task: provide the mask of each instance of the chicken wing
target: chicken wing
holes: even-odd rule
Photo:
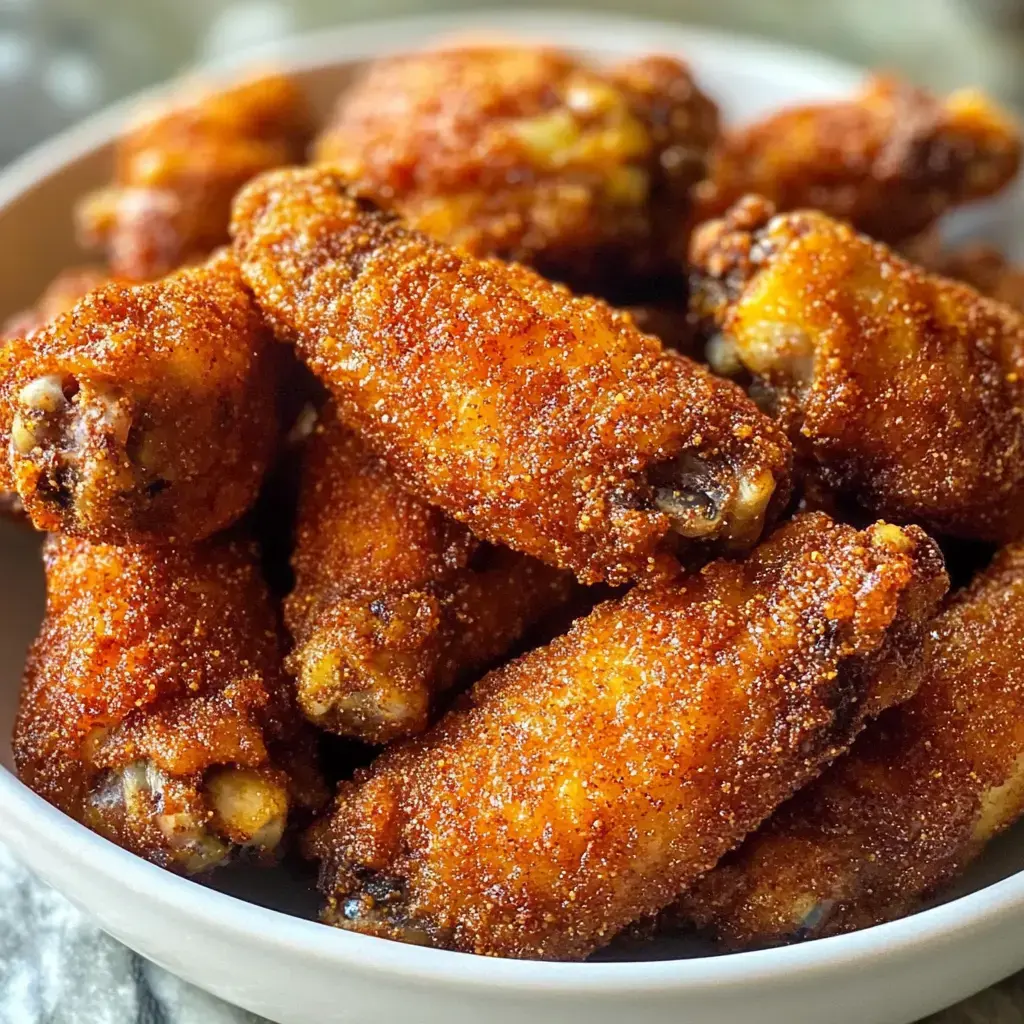
[[[29,653],[14,740],[15,763],[21,780],[62,811],[120,845],[167,868],[190,874],[208,870],[243,852],[269,857],[280,843],[289,813],[316,806],[325,795],[315,767],[312,737],[296,709],[281,664],[282,651],[277,620],[260,575],[255,550],[241,541],[211,541],[194,548],[115,547],[54,535],[46,541],[47,609],[41,630]]]
[[[18,492],[35,526],[104,541],[195,541],[231,523],[252,503],[273,450],[278,429],[273,368],[274,343],[244,287],[231,256],[225,252],[205,266],[186,270],[149,285],[110,284],[91,293],[45,328],[9,342],[0,350],[0,449],[8,455],[0,461],[0,486]]]
[[[428,734],[392,748],[341,788],[332,816],[314,832],[328,922],[348,929],[488,955],[552,959],[582,959],[634,919],[666,904],[848,745],[866,717],[909,695],[904,660],[913,656],[922,620],[930,616],[947,585],[937,548],[920,530],[880,524],[860,533],[813,513],[785,525],[743,562],[718,561],[688,579],[637,586],[623,598],[604,603],[559,639],[490,674]]]
[[[840,933],[886,921],[914,911],[922,897],[955,877],[992,837],[1024,813],[1024,546],[1004,548],[990,568],[953,599],[928,630],[922,663],[914,670],[921,687],[909,702],[886,713],[868,728],[849,754],[781,809],[769,823],[695,887],[676,908],[681,917],[711,929],[730,944],[768,944]]]
[[[694,240],[694,307],[722,331],[709,352],[723,369],[732,361],[753,374],[758,401],[781,419],[799,453],[831,489],[856,500],[871,512],[900,521],[915,521],[949,535],[999,542],[1012,540],[1024,530],[1024,313],[983,297],[968,286],[930,275],[844,225],[812,210],[774,216],[771,205],[755,196],[738,204],[725,219],[702,226]]]
[[[1022,154],[1019,129],[1010,116],[975,90],[958,91],[942,100],[888,76],[870,78],[859,95],[850,100],[784,109],[763,121],[726,133],[713,154],[708,177],[697,189],[698,220],[720,216],[747,193],[761,194],[785,211],[810,207],[851,223],[859,230],[879,240],[897,243],[925,229],[949,208],[994,194],[1016,175]]]
[[[731,383],[721,381],[637,330],[631,319],[593,298],[575,296],[523,266],[479,259],[431,240],[347,188],[342,179],[324,168],[271,172],[247,186],[237,199],[232,229],[243,274],[267,318],[333,392],[343,418],[390,467],[404,487],[442,508],[484,540],[503,544],[575,572],[583,582],[622,582],[650,571],[659,553],[676,548],[749,547],[787,498],[790,454],[783,434]]]
[[[34,306],[14,314],[6,320],[0,332],[0,348],[6,342],[42,328],[60,314],[71,308],[80,298],[106,282],[110,277],[100,268],[85,266],[68,269],[58,274],[42,293]],[[25,510],[20,497],[15,491],[0,491],[0,516],[21,521],[25,519]]]
[[[686,66],[671,57],[648,57],[603,71],[565,53],[539,47],[479,45],[423,52],[380,60],[339,99],[334,118],[316,144],[316,157],[359,183],[373,197],[396,206],[409,223],[444,242],[464,246],[477,255],[493,255],[528,263],[548,276],[590,289],[630,276],[663,269],[685,250],[680,233],[688,218],[691,188],[704,176],[707,151],[719,132],[716,106],[696,86]]]
[[[303,95],[289,77],[273,74],[217,89],[197,85],[144,115],[116,145],[114,184],[83,199],[76,213],[80,239],[87,248],[102,249],[114,274],[134,282],[154,279],[185,264],[204,259],[214,248],[226,242],[231,200],[240,186],[261,171],[301,160],[310,133],[310,117]]]
[[[504,654],[531,625],[567,602],[575,589],[571,575],[514,552],[478,542],[467,529],[400,488],[387,469],[327,410],[306,449],[293,566],[297,583],[285,606],[286,621],[297,643],[288,665],[296,676],[299,702],[307,717],[322,727],[378,744],[426,729],[433,696]]]

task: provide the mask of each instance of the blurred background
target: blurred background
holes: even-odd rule
[[[195,63],[234,55],[290,33],[366,19],[443,10],[475,10],[519,6],[495,0],[245,0],[0,0],[0,163],[91,111]],[[1024,0],[558,0],[557,7],[628,13],[735,30],[811,47],[858,63],[902,70],[921,83],[938,87],[978,83],[1018,108],[1024,110]]]

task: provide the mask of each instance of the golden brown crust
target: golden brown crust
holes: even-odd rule
[[[28,658],[14,741],[14,755],[20,779],[61,810],[125,847],[164,866],[189,873],[217,866],[241,845],[269,854],[280,838],[286,809],[315,805],[324,795],[314,765],[312,735],[302,722],[281,665],[281,636],[252,546],[241,542],[213,541],[191,548],[114,547],[53,535],[44,549],[48,591],[46,616]],[[235,781],[260,797],[249,810],[259,823],[249,836],[220,796]]]
[[[249,184],[236,201],[233,231],[242,272],[269,320],[333,392],[343,418],[390,467],[402,484],[470,527],[476,535],[572,570],[583,580],[621,582],[651,571],[655,557],[673,547],[749,547],[788,494],[789,452],[785,439],[734,384],[723,382],[639,332],[629,318],[593,298],[577,297],[520,265],[480,260],[414,232],[347,189],[341,178],[324,168],[272,172]]]
[[[78,232],[86,247],[103,249],[114,275],[133,281],[152,280],[187,263],[204,259],[211,250],[226,242],[231,200],[238,189],[258,172],[301,160],[310,131],[310,117],[304,97],[294,82],[283,75],[271,74],[214,90],[199,82],[171,97],[170,102],[144,114],[116,144],[114,181],[108,188],[84,197],[77,210]]]
[[[604,603],[566,635],[489,675],[427,735],[392,748],[341,788],[333,815],[315,834],[329,923],[381,935],[491,955],[564,959],[583,958],[635,918],[665,905],[850,742],[864,718],[909,695],[902,659],[912,657],[921,621],[931,615],[947,584],[936,547],[920,530],[879,524],[860,534],[819,514],[789,523],[742,562],[718,561],[691,578],[636,587],[620,600]]]
[[[994,834],[1010,825],[1024,809],[1024,547],[1005,548],[968,589],[956,596],[928,630],[916,697],[873,723],[847,756],[785,806],[733,856],[704,878],[675,909],[683,918],[717,932],[729,945],[768,944],[840,933],[876,924],[911,912],[923,897],[956,876]]]
[[[774,216],[771,205],[754,196],[738,204],[725,219],[701,226],[691,249],[696,275],[693,301],[696,311],[712,319],[740,363],[755,376],[760,402],[779,416],[800,456],[815,466],[828,488],[853,498],[874,513],[903,522],[914,521],[950,535],[998,542],[1012,540],[1024,531],[1024,315],[961,284],[929,274],[825,215],[810,210]]]
[[[942,99],[888,76],[876,76],[851,100],[784,109],[760,122],[726,133],[712,159],[708,180],[697,189],[699,221],[719,216],[748,192],[763,195],[783,211],[810,207],[851,223],[858,229],[882,241],[899,242],[925,229],[950,207],[992,195],[1008,183],[1018,171],[1021,154],[1020,132],[1012,117],[975,90],[962,90]]]
[[[163,542],[197,540],[231,523],[252,504],[277,437],[273,371],[274,344],[244,287],[230,255],[222,254],[205,266],[185,270],[153,284],[135,286],[113,283],[93,292],[45,328],[0,348],[0,447],[6,454],[0,465],[0,484],[18,492],[34,525],[107,542],[146,539]]]
[[[574,591],[572,576],[523,555],[477,542],[463,526],[400,488],[389,471],[329,410],[325,410],[305,453],[293,566],[297,584],[285,604],[286,621],[297,643],[288,665],[297,678],[298,700],[306,716],[322,727],[378,744],[425,730],[434,696],[507,652],[531,624],[568,602]]]
[[[333,120],[317,143],[316,154],[384,203],[394,205],[412,225],[444,242],[464,246],[477,255],[519,260],[554,278],[589,288],[665,267],[682,253],[681,234],[689,212],[691,187],[704,176],[706,155],[718,132],[717,108],[697,87],[685,65],[669,57],[647,57],[607,70],[592,68],[565,53],[538,47],[479,45],[417,53],[375,61],[363,78],[341,96]]]

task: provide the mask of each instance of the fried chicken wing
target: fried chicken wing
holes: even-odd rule
[[[310,441],[305,454],[293,566],[297,583],[285,606],[286,620],[297,644],[288,664],[297,679],[299,703],[309,719],[332,731],[379,743],[426,729],[433,696],[503,655],[530,625],[568,602],[575,588],[571,575],[519,554],[478,542],[465,527],[401,489],[385,466],[328,409]]]
[[[42,293],[34,306],[16,313],[7,319],[0,331],[0,348],[6,342],[40,329],[60,314],[71,308],[80,298],[106,282],[110,277],[100,268],[85,266],[68,269],[58,274]],[[0,516],[21,521],[25,519],[25,510],[19,495],[13,491],[0,491]]]
[[[243,274],[268,319],[333,392],[343,418],[390,467],[402,485],[466,524],[476,535],[574,571],[583,582],[622,582],[650,571],[659,553],[676,548],[750,547],[789,493],[789,449],[784,437],[733,384],[721,381],[637,330],[631,319],[591,297],[577,297],[523,266],[476,258],[417,233],[350,190],[336,174],[323,168],[270,172],[245,188],[236,202],[233,231]]]
[[[951,207],[995,194],[1016,175],[1022,157],[1019,129],[1010,116],[976,90],[961,90],[941,99],[887,76],[876,76],[851,100],[784,109],[764,120],[725,134],[713,155],[707,180],[697,188],[698,220],[720,216],[747,193],[761,194],[785,211],[810,207],[851,223],[859,230],[881,241],[897,242],[923,231]]]
[[[648,57],[606,70],[592,67],[565,53],[538,47],[481,45],[422,52],[379,60],[340,98],[333,120],[316,144],[316,159],[334,166],[376,198],[395,205],[409,223],[440,240],[465,247],[477,255],[494,255],[527,263],[549,276],[588,288],[666,267],[685,249],[680,233],[688,217],[691,189],[704,175],[707,152],[719,132],[716,106],[698,89],[685,65],[669,57]]]
[[[857,500],[871,512],[901,521],[915,521],[949,535],[999,542],[1008,541],[1024,533],[1024,314],[985,298],[968,286],[926,273],[844,225],[812,210],[774,216],[771,205],[755,197],[738,204],[725,219],[702,226],[694,238],[695,307],[722,331],[711,354],[721,364],[734,361],[753,374],[760,403],[778,415],[798,450],[830,489]]]
[[[255,550],[242,541],[210,541],[194,548],[98,545],[79,539],[51,535],[44,552],[48,592],[45,620],[29,654],[14,740],[15,761],[20,779],[62,811],[118,844],[165,867],[188,874],[209,870],[244,852],[269,857],[280,843],[289,814],[316,806],[325,795],[315,767],[312,734],[300,717],[281,666],[282,650],[278,622],[260,575]]]
[[[214,248],[226,242],[231,200],[242,184],[261,171],[301,160],[310,134],[310,115],[298,86],[284,75],[272,74],[218,89],[196,86],[150,112],[129,129],[117,145],[113,185],[83,198],[76,213],[79,238],[86,247],[103,250],[115,275],[134,281],[152,280],[186,263],[204,259]]]
[[[278,427],[274,390],[274,342],[245,289],[230,254],[224,252],[205,266],[186,270],[154,283],[134,287],[114,282],[91,293],[46,327],[0,348],[0,442],[8,457],[0,461],[0,486],[18,492],[35,526],[114,543],[129,539],[185,542],[199,539],[231,523],[252,503],[274,446]]]
[[[922,898],[961,872],[991,838],[1024,812],[1024,549],[1019,545],[1002,550],[991,567],[950,602],[928,630],[923,659],[915,672],[921,684],[915,697],[871,724],[849,754],[787,804],[766,825],[684,897],[676,911],[686,919],[712,929],[731,945],[769,944],[841,933],[912,913]]]
[[[490,674],[429,733],[387,750],[372,766],[341,785],[333,815],[314,832],[329,924],[391,938],[498,956],[568,959],[584,958],[631,921],[666,904],[850,743],[865,717],[909,695],[902,659],[913,657],[920,621],[931,614],[946,585],[937,548],[919,529],[878,524],[862,534],[818,514],[788,523],[743,562],[718,561],[688,579],[637,586],[623,598],[601,605],[562,637]]]

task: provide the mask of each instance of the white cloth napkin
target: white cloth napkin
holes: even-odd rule
[[[0,845],[0,1024],[265,1024],[262,1019],[230,1006],[206,994],[141,958],[101,931],[96,924],[49,887],[39,882]],[[1024,1024],[1024,973],[954,1008],[933,1017],[922,1024]]]

